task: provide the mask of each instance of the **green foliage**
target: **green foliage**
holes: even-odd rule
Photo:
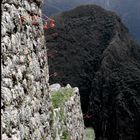
[[[57,108],[64,104],[73,94],[73,89],[71,88],[61,88],[61,89],[55,92],[51,93],[51,100],[54,108]]]
[[[68,140],[68,132],[65,130],[63,133],[63,135],[62,140]]]

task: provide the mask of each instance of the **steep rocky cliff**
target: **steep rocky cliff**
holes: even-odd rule
[[[61,116],[59,110],[60,109],[54,109],[50,97],[49,86],[48,82],[49,78],[48,70],[47,57],[47,50],[45,45],[43,25],[41,18],[41,6],[42,0],[2,0],[2,20],[1,24],[2,30],[1,51],[2,49],[1,60],[2,78],[1,82],[2,86],[1,88],[2,94],[1,106],[2,130],[2,139],[5,140],[60,140],[66,130],[67,134],[67,139],[82,140],[84,135],[84,125],[79,98],[79,94],[74,92],[69,100],[67,100],[63,108],[65,110],[65,114],[64,114],[67,118],[65,124],[61,124],[64,120],[59,121]],[[35,20],[34,17],[38,17]],[[55,115],[58,113],[60,115]],[[57,130],[61,132],[55,131]]]
[[[122,23],[119,17],[114,13],[105,10],[97,6],[91,5],[76,7],[78,8],[74,9],[57,15],[53,17],[56,21],[56,27],[53,31],[48,30],[46,33],[47,44],[51,54],[49,58],[50,72],[52,73],[56,72],[59,74],[55,77],[51,77],[49,82],[59,82],[64,85],[69,82],[73,86],[79,87],[83,112],[88,114],[92,117],[84,119],[87,126],[91,126],[95,128],[96,138],[101,140],[105,139],[110,140],[138,140],[140,136],[139,130],[140,118],[140,48],[131,38],[126,27]]]

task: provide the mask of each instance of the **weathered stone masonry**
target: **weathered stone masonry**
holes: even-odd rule
[[[51,104],[49,99],[48,86],[48,75],[47,54],[44,43],[44,39],[43,26],[41,22],[39,26],[33,26],[31,17],[30,12],[41,17],[41,12],[40,7],[42,0],[2,0],[2,21],[1,25],[2,29],[2,43],[1,41],[2,49],[2,62],[1,60],[2,68],[2,136],[3,140],[7,140],[11,139],[18,140],[31,140],[51,140],[51,134],[50,130],[49,121],[51,111]],[[26,16],[25,21],[21,21],[21,16]]]
[[[54,108],[53,111],[53,119],[52,128],[52,132],[55,132],[54,135],[52,135],[55,140],[84,140],[84,126],[83,117],[81,109],[80,99],[79,90],[78,88],[72,88],[68,85],[66,88],[62,87],[59,91],[68,89],[66,90],[72,90],[72,96],[68,97],[64,104],[63,104],[57,108]],[[69,94],[68,92],[64,94]],[[52,96],[53,92],[51,95]]]
[[[83,140],[84,132],[84,126],[80,104],[80,100],[79,95],[74,95],[69,101],[65,103],[64,108],[66,116],[66,124],[63,124],[64,121],[59,119],[60,111],[56,117],[54,115],[60,109],[54,109],[50,100],[48,79],[49,79],[47,59],[47,51],[45,47],[44,33],[43,28],[43,24],[40,19],[38,27],[32,24],[33,19],[32,19],[31,15],[36,15],[41,18],[41,6],[42,0],[2,0],[2,18],[1,27],[2,29],[1,52],[2,50],[1,59],[2,79],[1,84],[2,98],[1,103],[2,132],[1,130],[3,140],[61,140],[62,133],[64,132],[63,127],[68,132],[69,140]],[[53,119],[53,125],[52,122],[52,117]]]

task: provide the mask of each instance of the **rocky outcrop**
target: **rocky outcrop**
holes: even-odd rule
[[[48,30],[46,33],[47,44],[50,50],[55,50],[54,57],[49,57],[50,72],[52,73],[56,72],[59,74],[55,77],[50,77],[50,83],[58,82],[64,85],[70,83],[74,87],[79,87],[83,112],[88,114],[90,117],[85,119],[86,126],[90,126],[95,129],[96,139],[105,140],[103,139],[112,140],[138,140],[140,136],[139,130],[140,114],[140,48],[131,38],[126,27],[122,23],[119,17],[114,13],[105,10],[97,6],[91,5],[81,6],[73,10],[58,14],[53,17],[56,21],[56,27],[53,31]],[[57,33],[57,35],[53,37],[53,33]]]
[[[1,132],[3,140],[60,140],[60,133],[57,133],[56,129],[59,129],[57,114],[58,111],[53,109],[52,103],[50,99],[49,90],[49,86],[48,82],[49,78],[48,70],[47,57],[47,50],[45,44],[44,36],[43,25],[41,18],[41,11],[40,7],[43,0],[2,0],[2,20],[1,24],[2,30],[2,38],[1,42],[2,50],[1,58],[2,78],[1,84],[2,84],[1,90],[2,92],[1,108],[2,130]],[[75,96],[71,99],[65,105],[67,120],[66,124],[64,124],[68,129],[69,134],[70,136],[72,131],[73,133],[72,137],[75,138],[78,134],[78,140],[82,140],[82,137],[84,129],[83,124],[83,120],[80,108],[79,96]],[[74,110],[76,115],[79,114],[78,119],[72,120],[74,116]],[[34,16],[36,16],[37,23],[35,25]],[[52,128],[52,119],[54,123]],[[72,124],[68,120],[73,121]],[[73,106],[75,109],[71,110]],[[53,129],[54,125],[55,129]]]

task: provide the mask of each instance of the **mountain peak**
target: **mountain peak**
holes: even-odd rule
[[[139,17],[140,9],[140,1],[138,0],[72,0],[68,1],[64,0],[45,0],[43,7],[43,12],[48,15],[53,15],[60,12],[65,11],[72,9],[77,6],[79,5],[92,4],[96,4],[101,6],[106,9],[108,9],[117,13],[121,18],[123,22],[129,28],[130,32],[137,41],[140,42],[140,27],[139,29],[140,21],[140,15]]]

